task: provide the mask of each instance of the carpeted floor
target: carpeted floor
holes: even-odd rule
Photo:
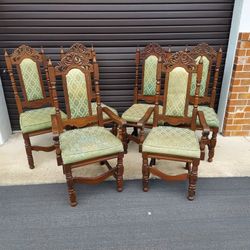
[[[204,178],[199,179],[197,196],[195,201],[191,202],[185,199],[186,187],[186,182],[165,182],[153,179],[150,183],[151,190],[147,193],[141,192],[141,181],[125,181],[125,190],[121,193],[115,192],[115,182],[105,182],[101,185],[93,186],[81,185],[77,186],[77,191],[79,204],[76,208],[72,208],[67,204],[66,184],[31,185],[27,186],[0,186],[0,195],[1,199],[0,208],[0,249],[47,249],[116,249],[190,249],[194,250],[211,249],[227,250],[234,249],[250,249],[250,178]]]

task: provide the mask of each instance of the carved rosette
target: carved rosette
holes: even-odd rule
[[[90,62],[88,55],[74,52],[69,52],[71,53],[66,53],[65,55],[58,64],[55,68],[58,71],[63,72],[61,71],[65,71],[69,68],[75,67],[79,67],[85,70],[92,71],[93,71],[93,66]]]
[[[190,70],[192,70],[196,67],[196,63],[194,59],[186,52],[182,51],[172,54],[168,59],[164,58],[163,59],[163,63],[166,68],[167,69],[171,69],[178,66],[184,66]]]
[[[10,56],[13,62],[16,63],[23,59],[23,58],[28,57],[29,57],[35,60],[35,61],[40,60],[41,60],[41,55],[34,49],[26,45],[22,45],[15,49],[11,56]]]
[[[158,57],[165,57],[166,52],[159,44],[153,43],[149,43],[151,44],[147,45],[141,53],[141,57],[144,61],[148,56],[152,55],[156,55]]]
[[[210,60],[212,60],[216,58],[217,54],[215,50],[207,44],[206,43],[203,43],[199,44],[193,48],[190,52],[190,56],[191,56],[195,59],[200,56],[205,56]]]

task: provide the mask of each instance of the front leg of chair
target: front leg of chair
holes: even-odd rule
[[[123,160],[124,155],[123,154],[119,154],[117,160],[117,175],[116,179],[117,187],[117,191],[120,192],[123,190],[123,175],[124,171]]]
[[[124,152],[127,153],[128,145],[128,136],[126,126],[123,126],[122,129],[122,141],[124,149]]]
[[[187,197],[190,201],[194,200],[196,189],[197,178],[198,172],[198,168],[200,161],[199,159],[195,159],[197,160],[193,160],[191,172],[190,170],[189,175],[189,182],[188,193],[188,197]]]
[[[113,123],[112,130],[111,131],[113,135],[117,136],[117,131],[118,127],[116,123]]]
[[[202,135],[200,143],[200,148],[201,152],[200,159],[203,160],[205,159],[205,149],[206,143],[208,139],[208,138],[205,132],[202,132]]]
[[[32,152],[30,138],[28,134],[23,134],[23,137],[25,145],[26,152],[29,165],[30,169],[34,169],[35,168],[34,163]]]
[[[148,160],[147,156],[145,156],[143,155],[142,173],[143,177],[143,191],[146,192],[147,192],[149,188],[148,189],[149,179],[149,173]]]
[[[208,162],[212,162],[213,160],[215,148],[217,141],[218,128],[213,128],[212,138],[210,139],[209,146],[209,155]]]
[[[64,166],[64,169],[66,177],[67,184],[68,188],[68,192],[70,204],[73,208],[74,207],[77,205],[76,193],[74,188],[74,184],[71,168],[68,166]]]

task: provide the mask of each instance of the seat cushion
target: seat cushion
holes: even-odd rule
[[[92,110],[93,115],[96,115],[97,113],[97,104],[96,102],[92,102],[91,104]],[[110,107],[111,106],[104,105],[106,104],[101,103],[102,108],[103,107],[106,107],[111,110],[111,111],[117,115],[118,115],[118,113],[115,109]],[[107,114],[103,112],[103,117],[104,121],[110,119],[110,118]]]
[[[148,109],[150,107],[154,107],[154,105],[148,104],[133,104],[132,106],[123,113],[122,118],[129,122],[138,122],[144,115]],[[149,119],[147,123],[148,124],[153,124],[153,114],[152,114]],[[159,112],[162,113],[162,106],[159,105]]]
[[[103,156],[118,153],[124,151],[122,142],[109,131],[103,127],[95,126],[91,127],[87,127],[79,129],[72,130],[66,131],[61,134],[59,138],[62,158],[64,164],[72,163]]]
[[[198,138],[196,137],[195,132],[191,130],[186,128],[182,128],[166,126],[161,126],[157,127],[154,127],[150,132],[146,138],[143,144],[142,150],[143,152],[163,154],[178,156],[188,157],[195,158],[200,158],[200,148]]]
[[[51,128],[51,115],[54,114],[55,114],[55,108],[53,107],[45,107],[47,108],[42,108],[26,111],[20,114],[20,126],[23,133],[33,132],[38,130]],[[66,118],[66,114],[61,111],[61,114],[62,118]]]
[[[209,127],[219,127],[219,121],[216,113],[213,108],[211,108],[207,106],[198,106],[198,110],[201,111],[203,111],[206,121]],[[191,117],[192,116],[193,106],[194,105],[189,105],[188,115]],[[197,117],[197,125],[200,125],[199,119]]]

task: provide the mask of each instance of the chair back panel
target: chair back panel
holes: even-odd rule
[[[29,58],[24,58],[20,64],[19,67],[20,67],[21,77],[24,85],[25,91],[27,98],[28,101],[32,101],[42,99],[44,98],[40,80],[39,72],[37,64],[35,61]]]
[[[157,70],[158,60],[157,56],[153,55],[150,55],[145,59],[143,73],[143,95],[148,96],[148,95],[151,96],[156,94],[156,78]]]
[[[187,94],[189,75],[185,68],[181,67],[175,67],[170,73],[169,71],[169,76],[166,93],[166,105],[165,114],[168,116],[181,116],[181,117],[185,116],[185,110],[186,104]]]
[[[85,117],[89,115],[88,96],[87,86],[85,74],[80,70],[76,68],[72,68],[66,75],[67,90],[68,92],[69,105],[72,118]]]

